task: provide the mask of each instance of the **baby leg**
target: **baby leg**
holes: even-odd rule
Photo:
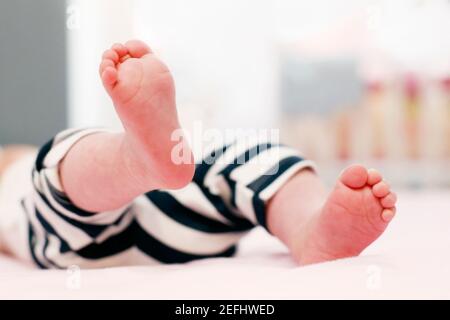
[[[136,246],[142,251],[161,262],[168,263],[177,263],[212,257],[227,257],[234,253],[236,245],[243,236],[255,226],[261,225],[267,228],[266,217],[266,203],[282,186],[291,177],[303,169],[311,168],[312,163],[299,157],[295,150],[275,144],[263,142],[249,143],[245,139],[219,148],[208,155],[197,166],[193,181],[184,188],[177,190],[157,190],[149,192],[135,202],[137,227],[136,238]]]
[[[5,172],[8,167],[24,156],[37,151],[36,147],[25,145],[11,145],[3,148],[0,147],[0,178],[4,171]]]
[[[388,185],[377,171],[372,169],[368,170],[359,165],[353,165],[343,171],[332,191],[328,194],[316,174],[310,171],[303,171],[291,179],[271,200],[268,207],[268,217],[269,229],[289,247],[295,259],[301,264],[307,264],[360,255],[362,251],[382,234],[395,214],[396,195],[390,189]]]
[[[256,225],[261,225],[287,245],[296,261],[301,264],[309,264],[358,255],[382,234],[395,214],[396,195],[382,179],[380,173],[373,169],[368,170],[361,165],[352,165],[343,171],[332,191],[328,193],[314,170],[313,163],[300,157],[294,149],[272,143],[255,145],[249,148],[238,142],[215,152],[210,166],[203,164],[198,166],[193,180],[222,216],[229,220],[236,230],[250,228]]]
[[[117,44],[103,54],[100,70],[100,75],[106,90],[114,103],[115,109],[122,122],[124,129],[124,133],[93,132],[79,140],[70,150],[61,164],[61,181],[67,194],[78,207],[88,211],[103,211],[116,209],[130,202],[137,196],[150,190],[164,188],[180,188],[187,184],[193,176],[194,164],[190,149],[181,132],[176,110],[174,85],[172,77],[168,69],[143,42],[129,41],[125,45]],[[172,152],[175,146],[181,144],[183,145],[184,161],[173,159]],[[173,139],[173,133],[177,133],[177,140]]]
[[[22,258],[27,255],[28,251],[26,244],[26,222],[20,202],[23,197],[27,195],[31,185],[30,175],[32,164],[37,152],[35,147],[27,145],[8,145],[0,150],[0,252],[9,253],[14,253],[15,256]]]
[[[275,144],[267,143],[249,145],[245,140],[217,149],[197,165],[193,181],[180,190],[154,190],[139,197],[122,207],[112,211],[88,212],[77,206],[65,192],[59,178],[62,161],[74,145],[86,135],[93,134],[94,130],[71,130],[59,134],[39,152],[33,172],[33,192],[23,203],[29,225],[29,246],[33,261],[42,268],[63,268],[75,264],[81,267],[104,267],[108,266],[165,263],[180,263],[209,257],[227,257],[234,254],[236,244],[254,226],[261,225],[267,228],[266,217],[266,203],[292,177],[302,169],[311,168],[312,163],[299,157],[295,150]]]

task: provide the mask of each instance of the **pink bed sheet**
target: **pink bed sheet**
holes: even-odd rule
[[[4,256],[0,258],[0,299],[28,298],[79,299],[267,299],[359,298],[380,299],[411,298],[450,298],[450,191],[423,191],[413,193],[404,192],[399,195],[398,215],[386,233],[359,257],[304,267],[297,267],[290,258],[285,248],[276,240],[259,228],[243,240],[237,257],[230,259],[210,259],[182,265],[139,267],[127,267],[91,270],[37,270]]]

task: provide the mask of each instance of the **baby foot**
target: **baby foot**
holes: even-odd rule
[[[176,109],[174,82],[170,72],[165,64],[159,60],[149,47],[141,41],[133,40],[123,44],[115,44],[103,54],[99,72],[104,86],[114,103],[116,111],[125,129],[125,135],[123,146],[124,153],[128,156],[128,166],[138,180],[151,181],[153,186],[160,188],[181,188],[191,180],[194,170],[194,164],[191,151],[181,131]],[[182,151],[179,155],[174,153],[175,147]]]
[[[352,165],[342,173],[333,190],[322,208],[320,213],[309,225],[300,247],[293,250],[294,255],[301,264],[309,264],[359,255],[363,250],[381,235],[394,216],[395,212],[396,194],[390,191],[389,185],[383,181],[381,175],[374,169],[367,170],[360,165]]]

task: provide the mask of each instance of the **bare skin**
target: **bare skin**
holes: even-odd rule
[[[94,134],[83,139],[73,147],[64,160],[61,169],[62,182],[68,195],[78,206],[91,211],[101,211],[118,208],[142,193],[157,188],[181,187],[189,182],[192,177],[194,169],[193,165],[175,166],[169,157],[174,144],[169,139],[170,134],[179,127],[176,111],[173,80],[167,68],[143,42],[131,41],[123,45],[117,44],[105,52],[100,67],[100,75],[106,90],[111,97],[124,126],[125,132],[121,134]],[[383,232],[394,215],[396,198],[377,171],[355,165],[346,169],[338,180],[334,189],[328,195],[320,180],[312,171],[302,170],[283,187],[268,204],[268,229],[289,247],[294,258],[302,265],[358,255]]]
[[[125,45],[117,44],[103,54],[100,70],[100,76],[123,124],[124,132],[115,134],[107,133],[92,134],[81,139],[67,154],[61,165],[61,180],[67,194],[76,205],[88,211],[96,212],[116,209],[128,203],[141,193],[160,188],[180,188],[191,181],[194,171],[193,161],[176,165],[170,155],[176,142],[170,140],[171,133],[180,128],[176,111],[173,80],[167,68],[143,42],[129,41]],[[368,170],[360,165],[353,165],[346,169],[338,179],[333,190],[329,194],[315,173],[306,169],[299,172],[285,184],[269,202],[267,209],[268,230],[287,245],[296,261],[303,265],[359,255],[364,249],[381,235],[395,214],[396,197],[378,171],[372,169]],[[193,158],[186,143],[188,158]]]
[[[26,145],[11,145],[6,147],[0,151],[0,178],[7,168],[14,163],[23,157],[34,152],[36,152],[36,148],[32,146]]]
[[[29,145],[9,145],[0,149],[0,183],[3,175],[7,170],[12,165],[23,158],[29,155],[37,153],[37,148]],[[0,252],[7,254],[12,254],[7,248],[3,246],[2,241],[0,241]]]
[[[183,187],[191,181],[195,170],[193,158],[188,144],[184,138],[184,151],[189,155],[187,163],[176,164],[171,157],[171,151],[180,141],[172,141],[171,136],[174,131],[180,131],[175,102],[175,91],[173,79],[167,67],[155,56],[147,45],[139,41],[129,41],[125,45],[115,44],[103,54],[99,72],[104,86],[111,98],[124,127],[124,132],[115,134],[111,133],[92,134],[80,140],[68,153],[61,165],[61,179],[66,192],[75,204],[85,210],[95,212],[116,209],[131,202],[134,198],[146,192],[156,189],[175,189]]]
[[[333,189],[328,195],[324,187],[318,178],[312,171],[304,170],[293,178],[273,197],[268,206],[268,226],[272,233],[287,245],[296,261],[302,265],[327,261],[359,255],[363,250],[381,235],[395,214],[396,194],[390,191],[389,185],[383,181],[380,173],[373,169],[367,170],[361,165],[353,165],[344,170]]]

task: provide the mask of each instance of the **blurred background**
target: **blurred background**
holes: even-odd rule
[[[279,129],[283,141],[300,149],[304,155],[318,162],[323,176],[330,182],[347,163],[356,161],[380,169],[394,185],[409,188],[450,188],[450,2],[446,0],[347,0],[343,1],[319,0],[247,1],[165,0],[2,0],[0,6],[0,143],[42,143],[57,131],[68,126],[120,126],[110,102],[103,90],[97,73],[101,53],[113,43],[138,38],[148,42],[169,66],[175,76],[179,112],[185,127],[189,130],[198,122],[205,128],[250,128]]]

